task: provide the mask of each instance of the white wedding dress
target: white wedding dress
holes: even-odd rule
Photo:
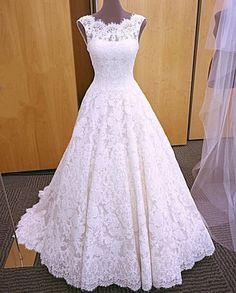
[[[27,210],[18,223],[16,232],[19,243],[40,253],[41,263],[46,265],[50,273],[57,277],[63,277],[68,284],[90,291],[99,286],[114,284],[134,290],[150,290],[152,286],[168,288],[182,283],[181,271],[192,268],[195,262],[213,254],[215,247],[192,198],[169,142],[151,106],[133,76],[133,68],[139,45],[138,36],[144,17],[133,13],[130,19],[124,19],[120,24],[112,23],[107,24],[89,15],[84,16],[78,19],[84,26],[87,38],[87,49],[90,54],[95,73],[94,79],[86,93],[82,102],[70,141],[49,185],[39,192],[39,202]]]

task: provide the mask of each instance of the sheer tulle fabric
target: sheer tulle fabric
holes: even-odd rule
[[[214,54],[210,67],[206,92],[200,115],[204,128],[205,135],[203,143],[202,154],[200,162],[193,168],[193,173],[196,178],[191,191],[197,205],[213,238],[221,244],[232,250],[236,250],[236,82],[235,78],[236,68],[236,1],[217,1],[210,26],[210,31],[207,38],[206,47],[209,49],[214,49]]]

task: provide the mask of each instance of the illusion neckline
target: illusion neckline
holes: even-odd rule
[[[136,13],[132,13],[130,17],[129,18],[125,18],[125,16],[119,23],[115,22],[112,21],[107,23],[102,20],[101,18],[97,19],[96,19],[94,15],[89,15],[93,20],[93,22],[97,22],[105,26],[120,26],[124,23],[128,21],[130,21],[134,18],[133,17],[137,15]]]

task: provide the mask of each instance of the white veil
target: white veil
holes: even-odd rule
[[[193,169],[193,174],[195,178],[191,191],[196,204],[211,235],[214,240],[231,250],[236,251],[236,0],[216,1],[215,9],[206,42],[206,48],[215,50],[209,69],[207,88],[205,94],[205,99],[200,112],[200,118],[203,124],[205,134],[203,144],[201,160]]]

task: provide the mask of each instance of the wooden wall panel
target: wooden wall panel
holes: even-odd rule
[[[84,0],[77,1],[79,0],[70,0],[71,22],[74,53],[75,67],[76,80],[78,100],[78,106],[80,106],[85,93],[87,89],[91,83],[94,75],[91,62],[88,51],[86,50],[86,46],[84,41],[78,29],[76,24],[76,20],[83,15],[90,14],[90,1]]]
[[[143,34],[140,45],[140,49],[135,66],[135,76],[142,89],[146,95],[153,109],[160,121],[169,139],[172,144],[185,144],[187,139],[187,135],[189,111],[191,81],[194,46],[197,9],[197,0],[148,0],[144,1],[130,0],[122,0],[121,2],[126,10],[144,15],[147,19],[147,25]],[[100,8],[102,1],[98,0],[98,8]]]
[[[76,93],[76,87],[69,1],[67,0],[2,0],[0,8],[0,44],[0,127],[0,171],[5,172],[45,169],[56,167],[67,145],[71,135],[78,109]]]
[[[204,132],[202,124],[199,117],[199,114],[205,95],[209,66],[211,59],[213,55],[213,51],[209,50],[205,48],[206,40],[209,28],[209,24],[212,16],[215,3],[215,0],[205,0],[201,2],[200,20],[199,27],[199,33],[197,49],[196,60],[195,76],[193,81],[194,83],[192,102],[189,137],[190,140],[203,138]]]

